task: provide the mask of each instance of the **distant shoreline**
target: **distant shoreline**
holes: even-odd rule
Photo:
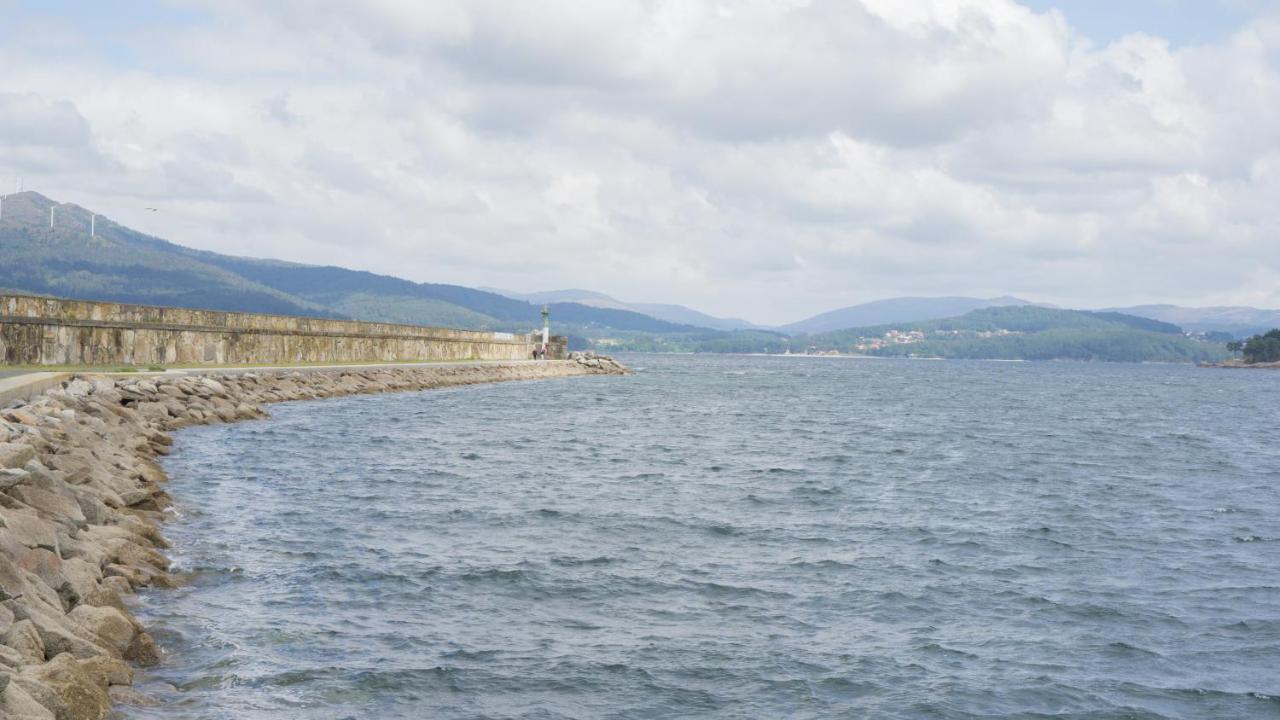
[[[1212,368],[1235,369],[1280,369],[1280,362],[1272,362],[1246,363],[1242,360],[1230,360],[1216,363],[1199,363],[1198,367]]]

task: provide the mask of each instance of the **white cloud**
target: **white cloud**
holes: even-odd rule
[[[1073,306],[1145,301],[1280,303],[1280,206],[1280,24],[1261,19],[1216,45],[1176,48],[1142,33],[1095,47],[1056,12],[1037,14],[1008,0],[792,0],[631,0],[531,3],[378,0],[364,3],[191,3],[208,21],[164,29],[133,63],[88,51],[36,55],[0,45],[0,161],[37,188],[187,244],[228,252],[346,265],[438,282],[536,288],[588,285],[628,299],[683,302],[714,312],[782,322],[848,302],[895,294],[1017,293]],[[139,208],[157,202],[164,212],[145,216]],[[71,33],[59,47],[83,47]]]

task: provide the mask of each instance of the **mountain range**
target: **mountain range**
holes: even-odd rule
[[[1031,305],[1031,302],[1013,297],[1002,297],[987,299],[964,297],[902,297],[875,301],[830,311],[778,328],[790,334],[814,334],[854,328],[956,317],[972,311],[989,307]]]
[[[1044,306],[1017,297],[904,297],[879,300],[830,311],[778,327],[762,326],[740,318],[717,317],[682,305],[623,301],[601,292],[582,289],[529,292],[417,282],[369,272],[275,260],[231,256],[188,248],[141,233],[98,215],[91,238],[89,210],[30,191],[4,196],[0,221],[0,289],[65,297],[230,310],[331,317],[522,332],[539,327],[541,306],[550,305],[557,332],[570,334],[575,347],[617,347],[652,350],[718,349],[727,351],[802,346],[805,338],[849,329],[941,320],[988,308]],[[1165,304],[1112,309],[1120,313],[1168,322],[1193,331],[1225,331],[1239,338],[1280,325],[1280,311],[1240,307],[1188,308]]]
[[[773,329],[738,318],[724,318],[713,316],[678,304],[640,303],[624,302],[603,293],[581,289],[572,289],[524,293],[494,288],[481,288],[488,291],[536,304],[572,302],[594,307],[627,310],[674,323],[718,330]]]
[[[99,216],[90,238],[91,212],[76,205],[58,203],[36,192],[23,192],[4,197],[0,222],[0,289],[65,297],[239,311],[331,317],[522,332],[541,326],[541,306],[489,292],[450,284],[418,283],[368,272],[263,259],[236,257],[191,249],[140,233]],[[573,302],[558,302],[551,305],[559,330],[582,339],[602,333],[696,333],[703,330],[624,309],[595,307]],[[50,227],[51,207],[55,218]]]

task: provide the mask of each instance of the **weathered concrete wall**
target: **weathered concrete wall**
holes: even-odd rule
[[[0,361],[8,365],[290,364],[324,362],[401,362],[443,360],[514,360],[531,358],[537,345],[535,336],[390,324],[68,300],[15,295],[0,295]],[[559,360],[567,356],[567,339],[559,337],[552,339],[550,358]]]

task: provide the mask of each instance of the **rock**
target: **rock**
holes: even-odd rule
[[[0,638],[5,635],[15,622],[15,617],[12,611],[4,605],[0,604]]]
[[[52,657],[59,654],[66,653],[78,658],[90,658],[109,652],[106,647],[98,645],[95,638],[69,624],[63,616],[34,608],[24,608],[21,612],[25,613],[37,632],[46,657]]]
[[[123,565],[145,570],[151,568],[162,572],[168,570],[170,564],[168,559],[158,552],[126,539],[115,539],[107,542],[106,546],[117,564]]]
[[[88,523],[97,524],[105,524],[111,520],[113,513],[102,499],[88,492],[73,492],[83,515]]]
[[[0,601],[8,600],[21,597],[33,592],[23,570],[18,567],[9,554],[5,552],[0,552]]]
[[[159,464],[151,460],[143,458],[135,463],[135,468],[141,478],[150,483],[159,484],[167,482],[168,478]]]
[[[123,597],[132,595],[132,586],[127,578],[116,576],[118,577],[104,577],[101,584],[103,589],[113,592],[119,597]],[[92,603],[96,605],[101,605],[101,603]]]
[[[108,688],[108,693],[112,701],[118,704],[143,707],[150,706],[156,706],[161,704],[159,700],[153,697],[140,692],[130,687],[122,685],[113,685]]]
[[[76,558],[64,559],[62,568],[63,574],[67,579],[73,592],[76,604],[84,603],[86,598],[100,591],[98,584],[101,578],[101,571],[99,567],[82,558]]]
[[[24,469],[12,468],[4,468],[0,470],[0,492],[6,491],[22,483],[29,481],[31,477],[30,473]]]
[[[62,561],[60,556],[54,552],[43,548],[26,548],[19,551],[14,558],[15,564],[20,568],[27,571],[42,583],[55,592],[60,601],[58,604],[65,607],[69,601],[73,600],[73,595],[69,581],[62,572]],[[39,588],[31,587],[33,593]]]
[[[94,658],[79,661],[81,668],[98,682],[104,689],[111,685],[132,685],[134,674],[132,668],[123,661],[118,659],[105,656],[99,656]]]
[[[94,388],[92,384],[80,379],[75,379],[66,384],[65,390],[67,394],[73,397],[83,397],[88,395],[93,392]]]
[[[105,645],[121,655],[130,647],[136,633],[133,623],[120,611],[114,608],[79,605],[71,610],[67,617],[75,624],[101,639]]]
[[[131,590],[148,586],[155,573],[144,571],[138,568],[112,563],[104,567],[104,581],[114,578],[120,578],[126,580]]]
[[[30,445],[6,442],[0,444],[0,468],[10,468],[21,469],[29,462],[35,458],[35,451]]]
[[[33,512],[0,508],[0,528],[4,528],[12,539],[29,548],[42,548],[52,551],[56,551],[58,547],[56,526],[51,523],[40,518]]]
[[[0,413],[0,417],[11,422],[27,426],[35,426],[39,425],[39,420],[37,416],[29,412],[16,409],[9,409]]]
[[[39,703],[18,683],[9,682],[3,693],[0,693],[0,717],[9,720],[56,720],[54,713]]]
[[[158,402],[139,402],[136,409],[144,417],[152,420],[164,422],[168,420],[170,416],[169,411],[165,404]]]
[[[102,585],[82,596],[81,603],[97,607],[111,607],[127,614],[127,609],[119,593],[114,589],[108,586],[104,579]]]
[[[161,655],[153,637],[145,631],[138,631],[129,647],[124,652],[123,658],[142,667],[151,667],[160,663]]]
[[[26,666],[29,662],[20,652],[6,645],[0,643],[0,667],[4,667],[16,669]]]
[[[29,620],[24,619],[15,622],[0,640],[6,646],[18,652],[24,659],[27,664],[42,663],[45,659],[45,649],[39,633],[34,624]]]
[[[67,486],[65,473],[51,469],[45,465],[37,458],[30,461],[23,468],[29,475],[29,481],[32,486],[53,492],[59,492]]]
[[[37,510],[45,518],[60,522],[72,527],[78,527],[86,524],[86,518],[78,503],[74,501],[74,494],[69,498],[38,487],[28,486],[23,486],[14,489],[10,494],[17,498],[27,505]],[[68,490],[67,494],[72,495]]]
[[[80,665],[75,658],[67,654],[60,654],[44,664],[25,669],[15,680],[39,702],[54,713],[57,720],[105,720],[111,711],[110,700],[105,688],[100,686]]]

